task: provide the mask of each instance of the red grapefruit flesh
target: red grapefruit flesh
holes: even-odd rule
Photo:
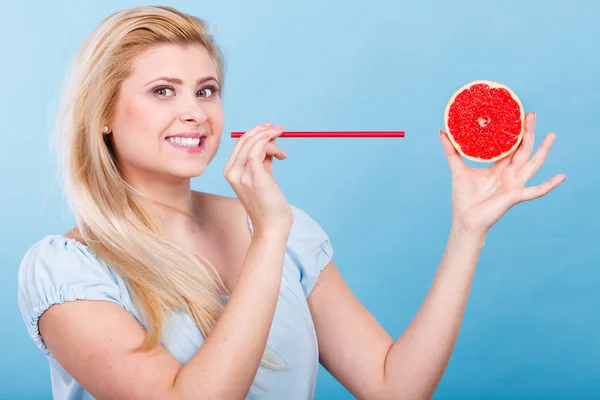
[[[448,102],[445,111],[445,122],[446,132],[453,145],[462,156],[475,162],[493,162],[501,159],[513,153],[522,141],[524,130],[524,111],[521,101],[509,87],[500,83],[486,80],[476,80],[463,86],[455,92]]]

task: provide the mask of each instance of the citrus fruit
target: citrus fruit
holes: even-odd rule
[[[445,122],[446,132],[453,145],[462,156],[475,162],[493,162],[501,159],[509,155],[516,150],[522,140],[524,132],[524,110],[521,102],[517,95],[506,85],[496,82],[485,80],[477,80],[464,85],[454,93],[446,105],[445,114]]]

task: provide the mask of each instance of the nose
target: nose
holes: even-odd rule
[[[207,113],[203,108],[203,104],[194,96],[188,96],[183,107],[182,111],[179,116],[180,121],[186,123],[195,125],[199,125],[204,123],[207,119]]]

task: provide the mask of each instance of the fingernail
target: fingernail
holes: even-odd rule
[[[265,123],[262,125],[267,127],[272,125],[274,123],[271,122],[267,122],[269,123]]]

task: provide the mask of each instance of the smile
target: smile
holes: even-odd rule
[[[165,138],[174,148],[185,151],[190,152],[199,153],[204,152],[205,148],[205,136],[201,137],[192,138],[188,137],[171,137]]]

